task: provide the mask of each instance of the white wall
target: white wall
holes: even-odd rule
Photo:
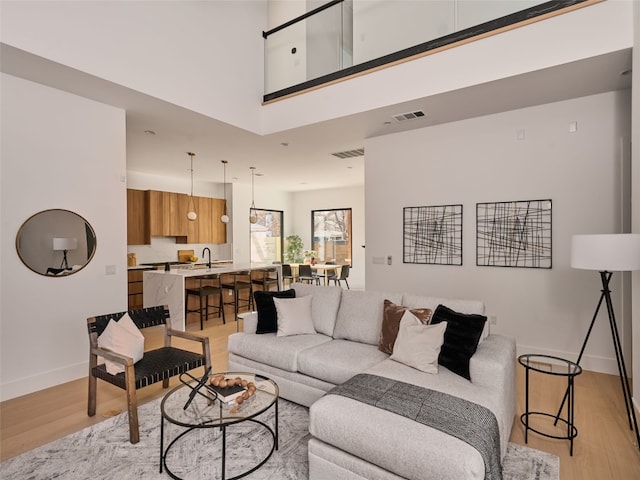
[[[630,91],[618,93],[608,93],[370,139],[365,142],[367,168],[365,174],[367,258],[366,285],[371,290],[423,292],[439,296],[480,299],[486,303],[487,314],[498,317],[492,331],[515,337],[520,350],[554,354],[576,358],[599,296],[600,286],[598,273],[571,269],[569,263],[571,235],[579,233],[608,233],[620,231],[620,138],[630,135]],[[476,267],[475,255],[476,241],[475,209],[478,202],[548,199],[553,201],[553,269]],[[402,208],[409,206],[450,205],[463,203],[463,266],[402,264],[403,235]],[[597,324],[583,360],[584,368],[617,374],[607,321],[605,316]],[[372,257],[393,255],[393,266],[372,264]],[[619,278],[615,276],[612,289],[619,301]],[[569,124],[572,120],[578,122],[578,132],[569,134]],[[517,140],[517,130],[525,130],[525,140]],[[620,318],[621,325],[630,320]]]
[[[265,27],[267,12],[266,2],[257,0],[173,1],[4,1],[1,5],[0,32],[2,42],[85,72],[251,131],[258,131],[260,102],[263,92],[263,40],[260,33]]]
[[[4,400],[87,375],[88,351],[87,318],[93,315],[124,310],[127,304],[126,250],[125,111],[7,75],[1,74],[1,138],[1,262],[0,373],[1,385],[0,398]],[[54,278],[37,275],[22,264],[15,250],[15,237],[22,223],[34,213],[51,208],[69,209],[84,217],[96,231],[97,247],[93,260],[78,273],[64,278]],[[106,275],[106,266],[115,266],[115,275]]]
[[[292,234],[300,235],[305,249],[311,248],[311,210],[317,210],[343,208],[352,208],[352,219],[353,251],[352,263],[353,267],[350,271],[349,280],[350,287],[356,289],[364,289],[366,268],[365,259],[365,251],[362,247],[365,243],[365,192],[364,187],[355,187],[351,188],[345,188],[297,192],[293,196],[293,201],[291,207],[292,221],[289,221],[290,215],[285,226],[285,237]]]

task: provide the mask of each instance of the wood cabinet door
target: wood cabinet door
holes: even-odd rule
[[[218,244],[222,244],[226,243],[226,229],[227,225],[221,221],[220,217],[224,214],[225,208],[225,200],[213,198],[212,201],[212,234],[211,243]]]
[[[145,200],[147,208],[148,233],[149,237],[154,236],[164,236],[164,210],[165,212],[164,203],[163,192],[151,190],[145,191]],[[150,239],[147,243],[150,243]]]
[[[189,206],[189,196],[184,194],[180,194],[172,192],[162,192],[163,214],[162,232],[164,236],[186,237],[188,233],[188,220],[186,216]]]
[[[145,201],[145,191],[141,190],[127,189],[127,245],[141,245],[147,243],[148,234],[146,234],[147,228],[147,209]]]

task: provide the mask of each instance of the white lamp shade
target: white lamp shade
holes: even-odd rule
[[[571,264],[572,268],[602,271],[627,271],[640,270],[640,234],[598,234],[596,235],[574,235],[572,239]]]
[[[78,246],[78,242],[77,238],[53,237],[53,250],[59,251],[68,250],[75,250]]]

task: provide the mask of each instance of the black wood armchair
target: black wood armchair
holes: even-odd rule
[[[97,378],[126,390],[131,443],[137,443],[139,439],[136,390],[162,380],[164,389],[168,387],[170,378],[201,366],[211,367],[209,338],[177,330],[172,329],[168,306],[153,307],[92,317],[87,320],[90,348],[88,398],[88,416],[95,416],[96,410]],[[164,346],[154,350],[145,351],[143,358],[134,364],[133,359],[98,346],[98,337],[106,328],[110,320],[119,321],[127,312],[139,329],[156,326],[164,326]],[[202,352],[197,353],[170,346],[172,337],[184,338],[201,344]],[[98,356],[122,364],[126,371],[113,375],[108,373],[104,364],[98,365]]]

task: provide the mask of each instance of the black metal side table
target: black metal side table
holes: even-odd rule
[[[520,418],[521,422],[525,427],[525,443],[528,443],[528,431],[531,430],[545,437],[570,441],[570,455],[573,456],[573,439],[577,436],[578,431],[574,424],[574,402],[575,398],[574,387],[574,378],[582,372],[582,368],[577,364],[568,360],[554,356],[539,354],[526,354],[518,357],[518,361],[525,369],[526,380],[525,381],[525,411]],[[567,378],[567,385],[566,418],[562,418],[562,408],[556,415],[542,412],[530,411],[529,402],[529,380],[531,371],[533,371],[548,375],[562,376]],[[536,416],[554,418],[554,425],[560,422],[566,425],[566,435],[556,435],[540,431],[530,425],[530,418]],[[555,370],[544,369],[550,365],[559,367]]]

